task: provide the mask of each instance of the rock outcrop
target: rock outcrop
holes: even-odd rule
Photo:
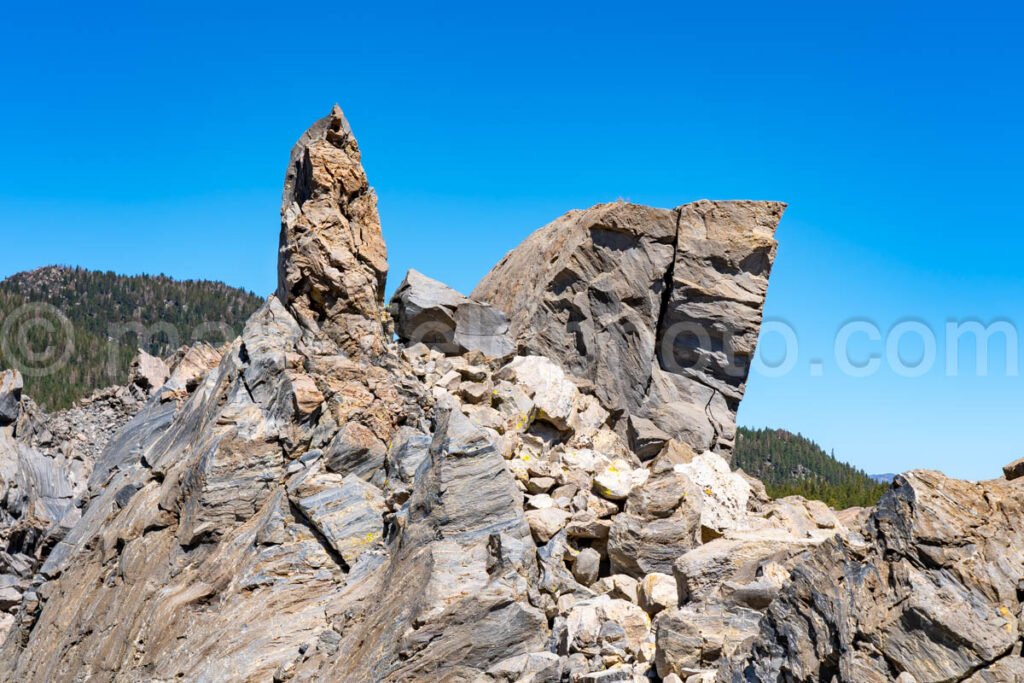
[[[356,402],[385,420],[378,398],[394,388],[382,382],[374,395],[366,389],[367,373],[363,366],[353,367],[326,342],[330,355],[300,354],[303,329],[275,298],[252,318],[217,368],[182,401],[158,392],[101,455],[90,480],[91,499],[82,519],[52,551],[41,570],[35,600],[23,602],[3,660],[17,680],[45,680],[87,670],[97,677],[230,679],[237,676],[267,678],[328,627],[323,605],[344,588],[346,572],[381,551],[382,510],[356,493],[351,521],[375,514],[376,523],[357,527],[365,534],[354,540],[343,528],[334,539],[327,538],[345,514],[310,499],[332,488],[332,478],[305,471],[322,464],[309,453],[329,447],[342,409],[357,414]],[[303,372],[304,363],[321,364],[322,390]],[[308,394],[322,392],[322,401],[310,412]],[[352,391],[352,400],[340,409],[338,392]],[[360,483],[337,471],[337,478],[359,490]],[[415,419],[416,411],[395,409]]]
[[[0,665],[0,680],[411,681],[540,682],[1006,681],[1020,678],[1020,582],[1024,572],[1024,478],[972,485],[921,471],[901,477],[875,511],[837,512],[797,496],[771,501],[759,482],[727,466],[736,409],[754,347],[782,204],[758,202],[700,202],[668,211],[618,203],[570,213],[528,239],[488,276],[471,299],[411,271],[391,302],[398,342],[382,302],[387,266],[376,208],[349,125],[337,108],[299,139],[285,180],[278,291],[251,317],[239,338],[219,351],[201,343],[166,360],[140,358],[129,384],[98,394],[65,414],[46,416],[19,392],[14,374],[0,381],[0,404],[10,418],[0,429]],[[437,337],[416,336],[423,324],[437,327]]]
[[[732,654],[723,681],[890,681],[894,680],[995,682],[1024,680],[1024,661],[1021,657],[1021,581],[1024,573],[1024,484],[1021,480],[975,483],[952,480],[936,472],[918,471],[898,476],[872,515],[861,536],[836,537],[794,562],[783,588],[756,629],[756,638]]]
[[[21,396],[12,405],[10,425],[0,428],[0,586],[5,599],[0,600],[0,632],[6,633],[14,623],[14,614],[23,596],[32,597],[38,584],[38,573],[52,557],[58,556],[62,541],[79,525],[94,489],[90,484],[106,470],[109,457],[118,457],[132,437],[131,420],[143,408],[150,389],[138,385],[136,376],[129,385],[98,391],[66,411],[47,415],[30,398]],[[151,364],[158,360],[141,356],[135,365]]]
[[[151,394],[155,392],[166,383],[170,374],[170,370],[162,359],[153,356],[140,349],[130,368],[131,375],[130,383]]]
[[[284,186],[281,213],[278,300],[293,312],[298,322],[307,329],[321,331],[347,353],[382,355],[385,341],[383,295],[388,268],[386,250],[377,209],[376,195],[369,185],[361,163],[361,152],[345,116],[336,105],[330,114],[313,125],[300,139],[292,151]]]
[[[666,434],[700,450],[715,450],[728,456],[735,440],[735,416],[753,355],[776,244],[772,236],[786,205],[772,202],[699,202],[668,210],[615,202],[583,211],[573,211],[535,232],[500,262],[474,290],[472,297],[493,304],[510,315],[511,333],[522,351],[554,358],[570,375],[592,382],[605,407],[622,422],[618,430],[623,434],[630,417],[635,444],[643,448],[649,433]]]

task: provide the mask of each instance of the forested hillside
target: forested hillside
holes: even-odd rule
[[[250,293],[218,282],[202,281],[179,281],[163,276],[126,276],[77,268],[48,267],[12,276],[0,282],[0,368],[13,367],[24,372],[27,394],[50,410],[63,409],[95,389],[124,381],[137,347],[163,358],[180,347],[201,340],[219,345],[239,334],[241,326],[263,300]]]
[[[751,429],[740,427],[733,459],[733,465],[762,480],[771,496],[801,495],[810,498],[821,500],[838,509],[856,506],[873,506],[889,486],[874,481],[864,472],[848,464],[841,462],[806,437],[779,429]]]

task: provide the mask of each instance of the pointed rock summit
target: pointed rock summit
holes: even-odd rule
[[[350,354],[377,357],[383,352],[385,342],[383,297],[387,274],[387,253],[377,209],[377,199],[362,167],[359,146],[341,110],[336,104],[330,114],[317,122],[305,132],[293,148],[285,180],[281,211],[278,296],[305,328],[322,331]]]

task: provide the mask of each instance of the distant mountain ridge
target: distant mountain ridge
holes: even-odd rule
[[[733,459],[733,465],[762,480],[772,498],[795,495],[821,500],[838,509],[874,505],[888,487],[888,481],[882,482],[853,466],[838,460],[809,438],[780,429],[754,429],[739,427]]]
[[[64,409],[96,389],[124,381],[137,347],[157,356],[168,356],[180,347],[200,340],[219,345],[236,337],[245,321],[263,301],[253,293],[218,282],[201,280],[176,280],[161,274],[128,276],[67,266],[49,266],[19,273],[0,281],[0,368],[13,367],[25,374],[26,393],[50,410]]]

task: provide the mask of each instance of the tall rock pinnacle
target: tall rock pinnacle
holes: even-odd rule
[[[308,129],[293,148],[285,181],[281,211],[281,231],[278,270],[278,298],[286,304],[304,327],[324,332],[348,353],[376,357],[382,353],[385,339],[383,324],[383,296],[387,272],[387,256],[377,209],[376,195],[367,180],[356,139],[340,108],[336,104],[331,113]]]

